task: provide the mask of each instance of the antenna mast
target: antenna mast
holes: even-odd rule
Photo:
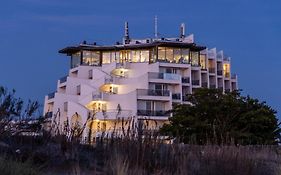
[[[154,30],[155,30],[154,33],[156,40],[158,37],[158,23],[157,19],[158,21],[157,16],[155,16],[154,23],[155,23]]]
[[[129,33],[129,28],[127,20],[125,23],[124,34],[124,42],[125,44],[129,44],[130,40]]]

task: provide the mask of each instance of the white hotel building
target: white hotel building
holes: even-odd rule
[[[231,69],[230,58],[225,56],[222,50],[218,52],[215,48],[211,49],[195,44],[193,35],[185,36],[184,29],[184,25],[181,25],[181,30],[179,38],[161,38],[131,39],[129,36],[127,22],[126,24],[125,35],[122,43],[118,43],[108,46],[101,46],[84,42],[76,46],[66,47],[58,52],[64,54],[70,57],[70,70],[66,76],[58,80],[57,85],[57,90],[45,97],[44,112],[45,116],[60,124],[62,130],[64,121],[69,121],[70,125],[74,123],[81,125],[92,122],[92,125],[87,124],[84,134],[85,138],[90,130],[93,137],[103,132],[120,131],[122,127],[122,125],[126,127],[134,125],[138,121],[143,121],[151,129],[158,129],[172,115],[166,112],[172,109],[173,104],[180,104],[189,102],[185,94],[190,94],[198,88],[218,88],[225,92],[238,89],[237,76],[231,73]]]

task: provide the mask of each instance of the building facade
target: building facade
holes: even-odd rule
[[[128,26],[126,23],[125,35],[122,43],[118,43],[108,46],[101,46],[84,42],[76,46],[66,47],[58,52],[64,54],[70,57],[70,69],[67,76],[59,79],[57,83],[57,90],[45,97],[44,110],[45,116],[50,118],[50,122],[55,122],[60,125],[60,130],[62,130],[66,122],[71,126],[86,126],[82,137],[87,137],[91,131],[91,137],[96,137],[102,133],[121,132],[129,127],[133,128],[138,121],[143,121],[146,128],[153,129],[157,129],[166,122],[171,115],[167,111],[171,110],[173,105],[177,104],[188,103],[187,94],[191,94],[198,88],[218,88],[225,92],[232,91],[238,89],[237,78],[236,74],[231,74],[231,69],[230,58],[225,56],[222,50],[218,52],[215,48],[211,49],[195,44],[193,35],[185,36],[183,24],[181,28],[180,38],[164,38],[130,39],[128,31]]]

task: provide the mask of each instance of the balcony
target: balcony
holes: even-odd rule
[[[144,95],[151,96],[170,96],[170,94],[169,90],[162,90],[146,89],[137,89],[137,94],[139,95],[146,96]]]
[[[156,82],[167,83],[174,83],[178,84],[181,80],[181,76],[177,74],[167,73],[162,73],[150,72],[149,71],[148,76],[150,80],[151,81],[155,82],[158,83]]]
[[[217,73],[217,75],[222,76],[223,72],[222,70],[218,70]]]
[[[169,112],[168,111],[164,111],[160,110],[161,111],[147,110],[138,110],[137,113],[137,115],[142,116],[152,116],[163,117],[167,117],[169,116]]]
[[[236,74],[232,74],[231,77],[231,79],[235,80],[236,78],[237,80],[237,75]]]
[[[215,68],[209,68],[209,73],[215,73]]]
[[[166,101],[170,101],[170,91],[168,90],[162,90],[146,89],[137,89],[137,98],[140,100],[149,100]]]
[[[188,97],[186,96],[182,96],[182,101],[186,102],[187,100],[188,102]]]
[[[230,73],[228,72],[224,72],[225,79],[226,78],[230,78]]]
[[[113,110],[100,111],[96,113],[95,114],[95,118],[99,120],[116,120],[123,119],[127,120],[131,118],[129,117],[132,117],[132,111],[130,110],[124,110],[118,111],[115,109],[111,109]]]
[[[203,88],[207,88],[208,86],[208,82],[202,82],[202,86]]]
[[[63,83],[67,81],[67,76],[65,76],[59,79],[60,83]]]
[[[172,95],[172,99],[175,100],[181,100],[181,94],[179,93],[175,93],[173,94]]]
[[[199,80],[192,80],[192,85],[199,86],[200,82]]]
[[[182,83],[184,83],[189,84],[190,82],[190,77],[182,77]]]
[[[48,100],[53,99],[55,97],[55,93],[57,92],[52,92],[54,93],[49,93],[48,96]]]
[[[228,88],[229,89],[225,89],[225,93],[228,93],[232,91]]]

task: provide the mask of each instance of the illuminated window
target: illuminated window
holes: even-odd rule
[[[182,49],[182,51],[183,63],[189,63],[189,49]],[[180,61],[180,63],[181,63],[181,62]]]
[[[99,52],[83,51],[83,56],[82,63],[85,65],[95,66],[99,66],[100,64],[100,54]]]
[[[224,76],[229,78],[230,76],[230,64],[228,63],[224,63],[223,66],[223,72]]]
[[[112,52],[103,52],[102,55],[102,63],[104,64],[111,63],[112,57]]]
[[[166,59],[167,61],[172,63],[173,61],[174,63],[173,53],[173,49],[171,48],[166,48]]]
[[[199,66],[199,53],[197,52],[191,52],[191,65],[194,66]]]
[[[130,61],[135,62],[139,62],[140,61],[141,53],[139,50],[135,50],[131,51],[132,53],[132,60]]]
[[[174,58],[174,59],[176,63],[181,63],[179,62],[183,59],[181,49],[175,49],[173,50]]]
[[[162,61],[166,61],[165,51],[165,47],[158,47],[158,60]]]
[[[149,60],[149,50],[142,50],[141,53],[141,58],[140,62],[148,62]]]
[[[207,69],[207,65],[206,56],[205,54],[201,54],[200,57],[200,65],[202,69]]]

